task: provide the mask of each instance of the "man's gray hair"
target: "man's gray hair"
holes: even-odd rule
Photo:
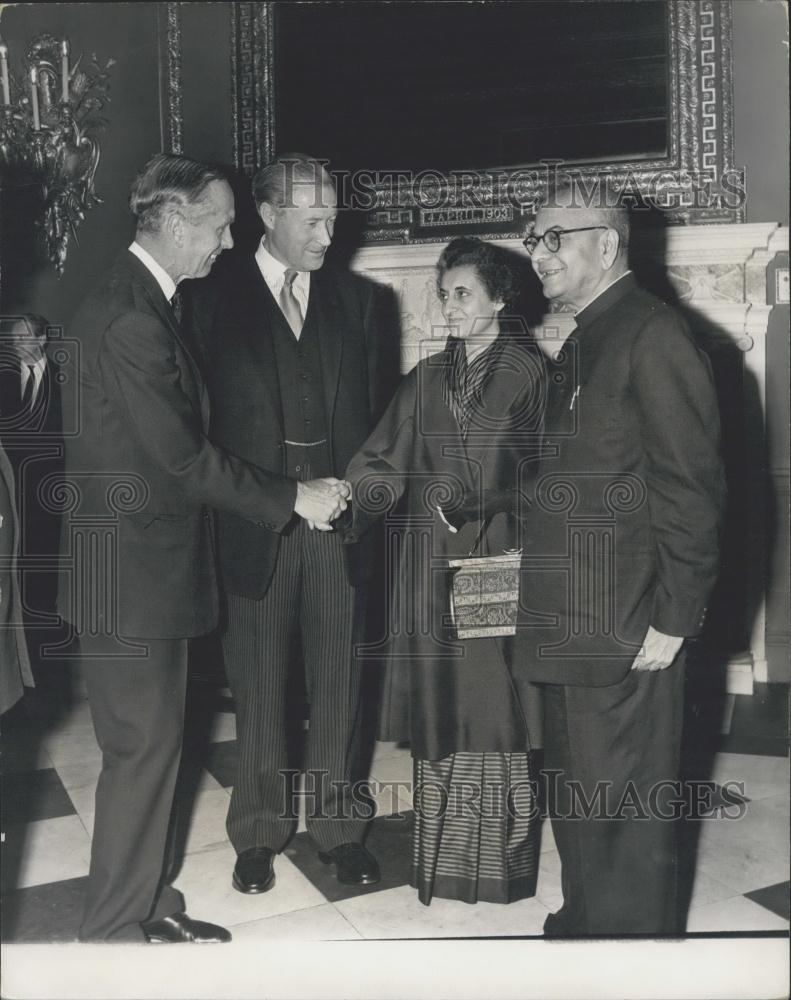
[[[569,208],[585,210],[601,220],[602,224],[617,232],[619,239],[618,256],[627,254],[631,231],[628,203],[628,195],[616,190],[606,178],[598,178],[592,181],[586,181],[568,174],[561,174],[550,185],[547,191],[540,196],[536,204],[536,208]]]
[[[208,185],[215,180],[228,180],[222,169],[186,157],[169,154],[157,154],[150,159],[138,174],[130,189],[129,206],[137,221],[137,230],[141,232],[155,232],[160,229],[165,217],[174,210],[199,203]]]
[[[298,152],[288,152],[279,155],[269,163],[263,166],[253,177],[252,190],[257,208],[265,201],[274,207],[279,208],[293,203],[293,190],[298,185],[310,184],[315,189],[317,206],[322,207],[321,196],[322,187],[333,184],[331,176],[326,169],[326,162]]]

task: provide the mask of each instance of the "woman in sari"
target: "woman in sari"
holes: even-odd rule
[[[425,358],[406,376],[382,419],[350,464],[345,475],[353,489],[353,519],[346,538],[353,542],[372,521],[390,514],[403,497],[406,505],[386,524],[388,561],[399,568],[389,603],[380,738],[410,742],[414,765],[415,822],[412,881],[425,905],[435,896],[468,901],[508,902],[534,895],[537,869],[537,810],[530,752],[540,745],[541,709],[537,687],[516,681],[507,667],[507,636],[490,634],[459,640],[451,618],[452,559],[470,555],[497,555],[521,546],[519,518],[525,512],[536,471],[542,423],[544,370],[540,355],[521,320],[503,318],[519,292],[519,281],[505,251],[474,237],[451,240],[437,264],[437,288],[449,334],[444,350]]]

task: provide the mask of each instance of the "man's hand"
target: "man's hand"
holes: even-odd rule
[[[649,626],[640,651],[633,663],[631,669],[639,671],[654,671],[666,669],[675,659],[684,640],[683,637],[666,635]]]
[[[326,531],[331,530],[331,524],[346,508],[351,492],[350,484],[332,477],[297,483],[297,496],[294,509],[297,514],[308,522],[310,528]]]

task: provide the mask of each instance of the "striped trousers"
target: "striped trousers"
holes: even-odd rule
[[[255,846],[280,851],[296,830],[299,804],[295,792],[296,774],[289,760],[287,740],[289,676],[300,662],[295,655],[295,638],[301,647],[311,716],[303,760],[307,829],[322,851],[363,838],[366,822],[355,814],[351,791],[359,707],[360,665],[354,653],[363,613],[361,596],[348,582],[342,540],[336,533],[312,530],[300,519],[284,531],[270,587],[260,601],[229,593],[227,629],[222,640],[226,671],[236,705],[238,763],[227,822],[228,836],[238,854]]]

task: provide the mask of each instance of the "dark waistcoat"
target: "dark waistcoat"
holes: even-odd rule
[[[286,444],[287,475],[302,480],[331,475],[325,400],[321,374],[321,364],[317,330],[314,318],[315,310],[308,309],[299,341],[294,335],[276,303],[272,301],[269,307],[279,382],[281,390],[284,435]]]

